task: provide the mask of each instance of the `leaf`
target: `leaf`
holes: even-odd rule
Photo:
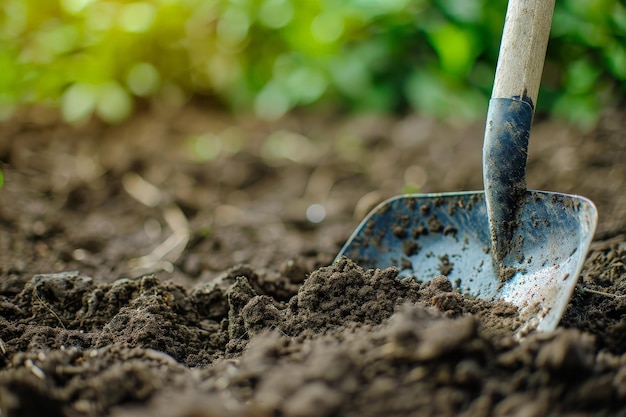
[[[119,123],[127,119],[132,112],[133,108],[132,100],[127,91],[116,82],[110,82],[100,88],[99,94],[97,98],[96,107],[96,114],[104,121],[113,124]]]
[[[63,119],[67,122],[73,124],[81,123],[87,120],[91,115],[96,106],[97,98],[97,88],[94,86],[85,84],[77,83],[68,88],[63,95],[61,101],[61,111]]]
[[[436,51],[440,61],[440,66],[444,71],[460,78],[465,76],[473,64],[476,56],[479,51],[475,35],[468,30],[459,27],[451,23],[447,23],[428,33],[428,37],[431,44]]]

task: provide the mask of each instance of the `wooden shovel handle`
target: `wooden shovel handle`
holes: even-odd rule
[[[536,102],[542,75],[554,8],[555,0],[509,0],[501,44],[492,94],[492,98],[521,98],[530,103],[534,109]]]

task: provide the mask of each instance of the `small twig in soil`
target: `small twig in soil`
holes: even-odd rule
[[[284,336],[290,339],[294,337],[289,335],[281,329],[278,325],[274,324],[268,329],[271,331],[276,329],[277,330]]]
[[[37,302],[44,306],[44,308],[48,310],[58,321],[63,329],[67,330],[63,322],[60,317],[56,314],[49,304],[44,301],[41,297],[37,291],[35,291],[35,295]]]
[[[45,378],[45,374],[43,370],[35,365],[33,361],[31,359],[27,359],[24,364],[26,368],[30,371],[37,377],[40,379],[44,380]]]
[[[2,354],[6,354],[7,352],[6,345],[4,341],[0,338],[0,349],[2,352]]]
[[[173,232],[167,239],[160,244],[149,254],[129,261],[130,266],[135,270],[144,269],[162,269],[169,272],[173,271],[172,263],[178,259],[186,247],[191,235],[187,220],[181,209],[178,206],[174,205],[163,209],[163,215],[165,220]]]
[[[621,246],[626,244],[626,234],[619,234],[609,238],[605,240],[600,241],[596,241],[591,244],[590,249],[591,251],[602,250],[610,249],[613,245]]]
[[[592,294],[604,296],[612,298],[626,298],[626,295],[619,295],[611,293],[595,290],[588,288],[585,287],[581,285],[578,285],[578,288],[581,293],[583,293],[587,292]]]
[[[172,263],[177,261],[190,239],[191,235],[187,219],[181,209],[175,204],[169,207],[163,207],[165,203],[161,190],[156,186],[135,173],[128,173],[123,178],[123,187],[129,195],[141,203],[149,207],[161,207],[163,210],[163,216],[166,222],[173,232],[169,237],[155,248],[150,254],[129,261],[130,267],[134,270],[157,270],[161,269],[171,273],[174,268]]]
[[[159,188],[146,180],[137,173],[132,172],[124,175],[122,179],[122,185],[125,191],[132,197],[141,203],[149,207],[157,207],[162,201],[162,194]]]

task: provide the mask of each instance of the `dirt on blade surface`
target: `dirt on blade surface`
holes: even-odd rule
[[[121,127],[106,127],[93,123],[77,129],[58,124],[54,114],[36,110],[5,123],[0,139],[0,164],[6,180],[0,192],[0,416],[321,416],[626,416],[626,112],[608,113],[592,132],[583,133],[554,121],[538,123],[532,134],[528,169],[528,188],[584,195],[597,204],[601,220],[577,288],[560,327],[552,334],[532,334],[521,342],[512,336],[520,321],[514,306],[465,297],[443,276],[422,284],[410,279],[400,280],[397,269],[364,270],[345,258],[332,265],[335,254],[367,211],[385,198],[400,194],[407,183],[425,193],[481,189],[481,124],[456,128],[415,116],[398,119],[376,116],[296,115],[273,125],[232,117],[193,105],[182,110],[145,112]]]

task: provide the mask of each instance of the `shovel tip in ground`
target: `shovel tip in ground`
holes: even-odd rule
[[[519,226],[514,235],[523,256],[507,260],[510,271],[505,282],[501,280],[499,271],[492,260],[490,232],[484,191],[473,192],[405,195],[396,197],[382,203],[365,218],[345,244],[337,257],[346,256],[365,268],[398,267],[401,277],[413,277],[419,281],[426,281],[445,274],[459,292],[487,300],[502,300],[512,303],[518,308],[520,321],[516,334],[521,337],[534,330],[547,331],[554,330],[561,318],[577,282],[597,224],[597,211],[593,203],[585,197],[540,191],[526,191]]]

